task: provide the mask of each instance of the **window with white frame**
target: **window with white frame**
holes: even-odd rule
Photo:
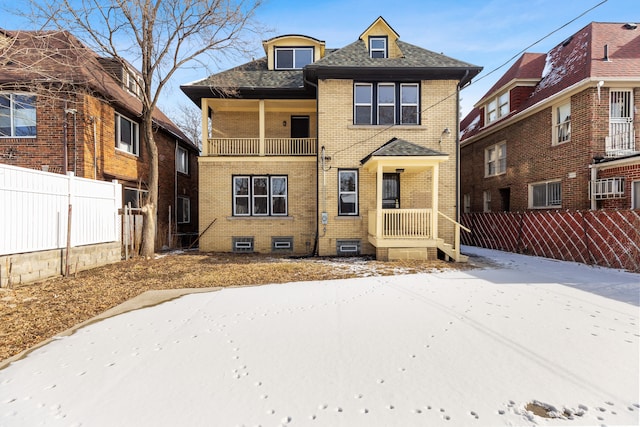
[[[506,155],[507,151],[506,142],[501,143],[497,144],[490,147],[485,150],[485,177],[495,176],[506,173]]]
[[[287,176],[233,176],[233,216],[286,216],[288,212],[288,181]]]
[[[529,186],[529,208],[556,208],[561,207],[562,202],[561,181],[548,181],[531,184]]]
[[[301,69],[313,62],[314,49],[311,47],[276,47],[274,51],[275,55],[275,70],[286,70]]]
[[[13,137],[17,138],[36,137],[36,96],[31,94],[23,93],[0,93],[0,137]]]
[[[387,37],[370,37],[369,40],[369,50],[371,58],[388,58],[387,43]]]
[[[176,167],[177,171],[185,174],[189,174],[189,155],[188,150],[182,147],[177,147],[176,160]]]
[[[560,105],[554,107],[554,137],[553,144],[555,145],[570,141],[571,135],[571,107],[570,100]]]
[[[338,210],[338,215],[353,216],[358,216],[358,170],[339,170],[338,174],[339,178]]]
[[[115,115],[115,145],[117,149],[124,151],[137,156],[139,153],[139,124],[117,113]]]
[[[483,192],[483,211],[486,212],[491,212],[491,194],[490,190],[486,190],[484,191]]]
[[[132,208],[141,208],[144,204],[144,199],[148,196],[148,191],[129,187],[125,187],[124,192],[124,198],[123,202],[125,206],[129,206]]]
[[[510,110],[510,98],[509,91],[506,91],[499,94],[493,98],[488,101],[485,107],[485,122],[488,124],[501,118],[509,114]]]
[[[183,196],[177,196],[176,218],[178,224],[185,224],[191,222],[190,217],[190,198]]]
[[[463,195],[463,213],[470,213],[471,211],[471,194],[467,193]]]
[[[419,83],[397,83],[391,82],[369,83],[359,82],[354,84],[354,125],[392,125],[396,124],[409,125],[419,125]]]

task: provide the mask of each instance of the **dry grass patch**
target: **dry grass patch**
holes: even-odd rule
[[[442,261],[424,261],[382,262],[360,258],[356,259],[329,259],[315,258],[301,259],[279,258],[255,255],[207,254],[195,252],[165,255],[151,260],[134,259],[78,273],[76,277],[59,278],[28,285],[17,285],[10,289],[0,288],[0,362],[132,298],[146,291],[170,289],[223,287],[337,279],[375,275],[406,274],[456,268],[468,268],[472,265],[446,263]]]

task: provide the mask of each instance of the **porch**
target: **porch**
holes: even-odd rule
[[[392,247],[395,254],[405,253],[408,258],[416,255],[422,258],[428,253],[428,249],[439,249],[449,258],[459,261],[466,261],[466,257],[460,254],[460,232],[461,224],[439,211],[439,201],[440,163],[449,160],[448,155],[402,140],[394,138],[361,161],[365,170],[376,174],[376,208],[368,212],[368,240],[376,249],[385,248],[390,257]],[[452,223],[454,232],[448,243],[439,235],[438,222],[441,218]],[[410,193],[424,192],[427,197],[405,197],[400,194],[400,180],[409,180],[408,189]]]
[[[219,99],[203,98],[203,120],[204,140],[202,156],[315,156],[317,152],[317,138],[310,136],[316,134],[317,124],[315,100],[299,99],[241,99],[225,98]]]

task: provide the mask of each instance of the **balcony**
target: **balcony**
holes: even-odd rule
[[[316,138],[208,138],[206,152],[208,156],[315,156],[317,152]]]
[[[619,157],[634,154],[638,152],[635,142],[635,133],[631,123],[623,123],[621,124],[611,125],[611,135],[605,137],[605,153],[606,157]]]

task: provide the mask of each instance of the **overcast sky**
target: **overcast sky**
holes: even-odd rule
[[[257,11],[257,19],[271,30],[264,38],[285,34],[303,34],[325,41],[328,48],[343,47],[352,42],[379,16],[383,17],[404,41],[485,68],[461,94],[462,112],[465,116],[474,105],[509,67],[522,50],[545,53],[590,22],[627,22],[640,21],[640,0],[485,0],[481,2],[474,0],[407,0],[398,3],[385,0],[318,0],[311,2],[296,0],[267,0]],[[176,74],[171,85],[165,91],[160,107],[168,113],[176,101],[187,104],[191,102],[179,90],[179,85],[205,78],[209,72],[202,68],[185,69]],[[13,19],[3,12],[0,27],[14,29],[28,27],[29,23]],[[223,60],[213,71],[226,69],[250,60],[237,58],[232,62]],[[28,1],[0,0],[1,9],[18,6]],[[255,58],[264,56],[260,38],[255,36]],[[554,34],[531,47],[527,47],[556,30]],[[579,17],[591,8],[595,9]],[[494,70],[507,62],[504,67]]]

